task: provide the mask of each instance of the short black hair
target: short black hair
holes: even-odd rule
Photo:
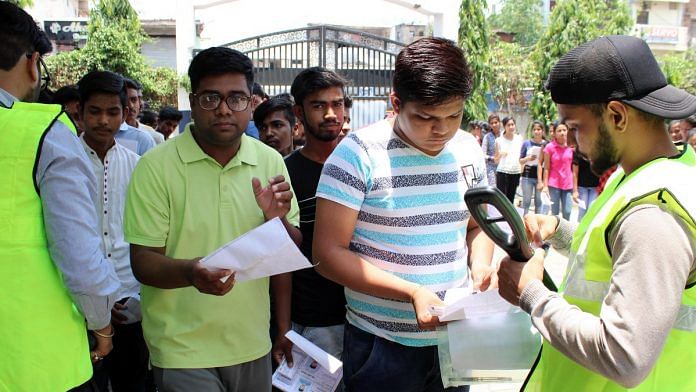
[[[142,85],[137,81],[133,79],[123,77],[125,78],[123,78],[126,88],[138,90],[142,90]]]
[[[222,75],[228,73],[236,73],[243,74],[246,79],[248,88],[250,92],[253,90],[254,77],[253,70],[253,65],[250,59],[240,51],[224,47],[211,47],[200,52],[194,57],[188,69],[188,75],[191,83],[192,93],[196,92],[202,79],[208,76]]]
[[[252,86],[252,95],[256,95],[261,97],[265,100],[269,98],[268,94],[264,91],[263,87],[257,82],[254,82]]]
[[[77,101],[79,102],[80,96],[78,89],[76,85],[67,85],[57,90],[53,95],[52,103],[55,104],[64,105],[70,102]]]
[[[93,95],[98,93],[118,95],[122,108],[127,108],[127,98],[126,87],[123,76],[110,71],[92,71],[81,78],[78,84],[78,89],[80,97],[80,104],[83,109],[87,100]]]
[[[170,106],[164,106],[159,112],[159,121],[172,120],[178,122],[182,120],[183,116],[181,112],[175,108]]]
[[[417,102],[427,105],[437,105],[455,98],[468,98],[472,91],[472,75],[463,52],[453,41],[442,38],[421,38],[405,47],[397,56],[393,78],[393,91],[402,103],[411,102]]]
[[[296,123],[296,117],[293,111],[293,102],[286,98],[276,96],[261,103],[255,110],[253,114],[253,118],[255,125],[259,128],[261,127],[264,119],[271,114],[277,111],[282,111],[289,122],[292,129]]]
[[[152,110],[146,109],[147,110],[143,110],[140,114],[140,122],[151,126],[157,122],[158,114]]]
[[[283,98],[288,100],[292,102],[294,106],[295,102],[295,101],[293,97],[290,93],[284,92],[285,93],[281,93],[274,96],[278,98]]]
[[[37,52],[42,56],[52,50],[52,45],[45,32],[41,30],[31,16],[26,12],[17,6],[10,2],[0,1],[0,69],[7,71],[11,70],[17,63],[23,55],[30,54]]]
[[[293,96],[296,104],[302,106],[306,97],[312,93],[332,87],[340,87],[342,91],[348,82],[345,78],[332,71],[322,67],[310,67],[300,72],[295,78],[291,87],[291,93]]]
[[[511,121],[515,122],[515,119],[513,117],[509,116],[508,117],[504,117],[501,123],[502,123],[503,127],[505,127],[507,123]]]
[[[347,95],[345,96],[344,97],[344,108],[347,109],[351,109],[353,105],[353,98]]]

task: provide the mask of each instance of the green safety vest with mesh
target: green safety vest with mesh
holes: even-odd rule
[[[603,300],[609,289],[613,265],[607,242],[608,234],[627,210],[641,204],[653,204],[681,218],[690,234],[692,243],[696,237],[696,153],[688,146],[683,153],[674,158],[660,158],[644,165],[628,176],[620,169],[611,177],[604,191],[591,206],[574,234],[569,261],[569,270],[561,291],[568,302],[584,311],[599,316]],[[696,277],[692,276],[683,291],[679,313],[668,335],[664,348],[648,377],[632,390],[639,391],[696,391],[696,294]],[[524,391],[624,391],[628,389],[578,364],[554,348],[545,340],[539,362],[533,370]],[[652,295],[646,287],[645,296]],[[654,262],[669,263],[668,259]]]
[[[88,380],[92,373],[84,318],[75,307],[61,276],[49,253],[40,199],[34,173],[43,137],[55,122],[61,122],[76,132],[73,123],[61,110],[60,106],[15,102],[12,108],[0,107],[0,391],[64,391],[80,385]]]

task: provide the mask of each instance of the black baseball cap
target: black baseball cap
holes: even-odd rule
[[[553,101],[560,104],[594,104],[616,100],[621,101],[639,110],[667,119],[683,119],[696,112],[696,97],[667,83],[666,79],[648,45],[640,38],[618,35],[601,37],[576,47],[561,58],[552,69],[544,87],[551,92]]]

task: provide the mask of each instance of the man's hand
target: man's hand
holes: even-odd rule
[[[473,288],[478,291],[485,291],[489,289],[498,287],[498,280],[496,267],[493,265],[485,263],[479,263],[473,262],[471,268],[471,272],[474,286]]]
[[[122,310],[127,310],[127,305],[116,302],[111,310],[112,322],[112,323],[117,324],[122,324],[128,320],[126,316],[121,313]]]
[[[543,245],[544,241],[555,233],[560,219],[554,216],[535,214],[529,214],[524,217],[525,228],[527,236],[535,245],[539,246]]]
[[[289,367],[293,367],[293,362],[292,351],[293,343],[283,334],[278,335],[273,345],[272,352],[272,356],[276,364],[279,365],[282,361],[283,357],[285,357]]]
[[[283,218],[289,212],[293,195],[290,185],[281,174],[270,179],[268,186],[262,188],[261,181],[255,177],[252,180],[252,185],[257,204],[262,211],[266,220],[270,220],[276,217]]]
[[[192,260],[191,275],[191,284],[195,287],[202,293],[220,296],[227,294],[231,290],[235,283],[235,274],[233,271],[225,269],[224,270],[214,271],[209,270],[200,263],[200,258]],[[223,283],[220,279],[227,276],[229,278]]]
[[[498,276],[499,292],[502,297],[515,306],[519,306],[519,300],[522,293],[529,282],[535,279],[543,280],[544,258],[545,253],[543,249],[537,248],[534,255],[527,263],[510,260],[509,256],[505,256],[498,271]]]
[[[104,357],[110,353],[113,348],[113,342],[112,337],[114,333],[113,325],[109,324],[104,328],[92,332],[95,339],[97,343],[95,348],[90,353],[90,358],[93,364],[94,363],[101,361]]]
[[[431,314],[430,309],[431,306],[445,306],[444,302],[435,294],[423,286],[419,286],[413,290],[411,294],[411,302],[416,313],[417,322],[420,329],[427,330],[432,330],[436,327],[445,324],[439,321],[438,317]]]

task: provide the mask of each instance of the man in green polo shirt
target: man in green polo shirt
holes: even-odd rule
[[[131,262],[135,276],[142,284],[143,329],[150,352],[156,382],[161,391],[270,391],[269,279],[261,279],[234,284],[234,271],[207,271],[198,260],[222,245],[273,218],[280,217],[294,241],[299,242],[299,211],[286,178],[289,178],[281,156],[260,142],[243,135],[251,115],[252,62],[238,51],[226,48],[210,48],[199,53],[192,61],[188,71],[193,92],[190,96],[193,122],[180,137],[153,150],[141,158],[132,176],[127,200],[124,225],[126,240],[131,243]],[[231,277],[224,284],[219,279],[224,276]]]

